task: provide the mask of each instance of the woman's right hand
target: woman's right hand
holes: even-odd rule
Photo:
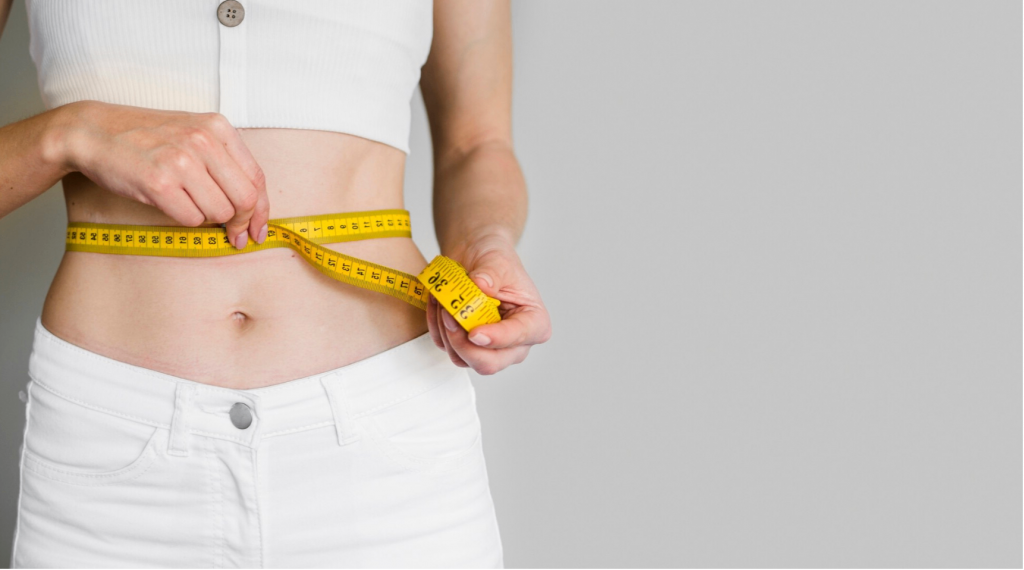
[[[74,102],[75,128],[67,135],[65,150],[72,168],[113,193],[157,208],[182,225],[195,227],[207,222],[224,223],[230,242],[240,249],[246,246],[247,234],[258,243],[265,241],[269,216],[269,204],[263,172],[243,142],[238,132],[223,115],[214,112],[198,113],[159,110],[91,101]]]

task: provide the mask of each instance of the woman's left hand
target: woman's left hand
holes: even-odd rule
[[[452,362],[461,367],[472,367],[478,374],[489,375],[524,361],[532,345],[546,342],[552,334],[549,315],[534,284],[526,272],[512,244],[499,238],[491,238],[476,243],[463,252],[449,255],[463,265],[477,286],[487,295],[500,301],[499,311],[503,319],[497,323],[481,325],[467,333],[447,311],[440,307],[432,295],[429,300],[426,313],[429,332],[435,344],[447,352]]]

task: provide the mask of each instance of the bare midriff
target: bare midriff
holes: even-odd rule
[[[238,389],[262,387],[321,373],[359,361],[415,338],[428,330],[423,311],[395,298],[335,281],[320,273],[290,248],[275,249],[215,258],[168,258],[66,251],[42,307],[41,323],[53,334],[82,348],[123,362],[198,382]],[[239,129],[242,138],[265,174],[272,218],[403,207],[404,152],[388,145],[336,132],[293,129]],[[69,221],[175,226],[180,224],[156,208],[113,194],[76,172],[62,179]],[[394,237],[324,245],[331,249],[417,275],[428,262],[411,239]]]

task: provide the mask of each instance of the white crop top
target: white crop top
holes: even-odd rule
[[[97,100],[110,103],[189,112],[220,112],[237,128],[293,128],[344,132],[386,144],[408,153],[411,101],[432,41],[432,0],[239,0],[240,11],[219,13],[220,0],[26,0],[30,34],[30,53],[38,71],[39,87],[47,110],[79,100]]]

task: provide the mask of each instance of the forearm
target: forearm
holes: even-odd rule
[[[484,243],[514,247],[522,233],[526,220],[528,205],[527,190],[521,169],[510,144],[503,142],[491,142],[478,145],[466,153],[438,162],[435,169],[433,201],[434,222],[441,253],[458,259],[470,247]]]
[[[0,128],[0,219],[49,189],[73,169],[65,149],[67,137],[74,120],[73,104],[59,107]]]

